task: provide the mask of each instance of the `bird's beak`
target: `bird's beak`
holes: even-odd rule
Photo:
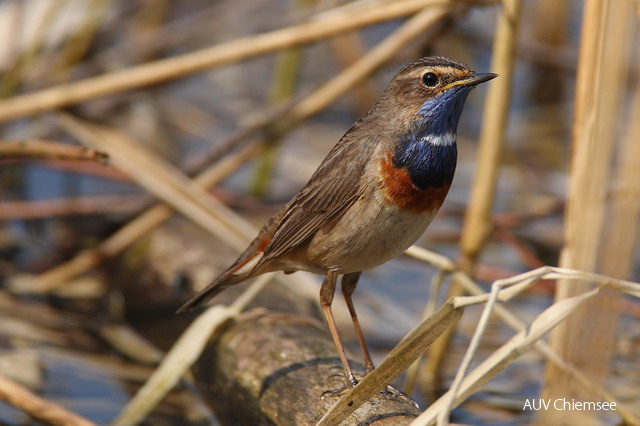
[[[498,74],[492,73],[476,73],[465,79],[455,81],[449,84],[441,89],[444,90],[454,87],[458,86],[463,87],[472,87],[484,82],[488,81],[498,76]]]

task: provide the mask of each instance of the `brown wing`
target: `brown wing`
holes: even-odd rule
[[[212,283],[182,306],[179,312],[192,310],[228,287],[253,276],[261,266],[280,255],[294,248],[311,236],[328,220],[339,215],[361,195],[362,191],[360,182],[366,166],[371,157],[376,144],[375,137],[353,138],[355,125],[331,151],[299,194],[280,211],[269,220],[254,240],[235,262]],[[242,267],[262,252],[263,255],[258,263],[249,271],[239,272]]]
[[[316,233],[326,221],[341,214],[362,194],[361,181],[365,169],[376,145],[375,137],[354,138],[353,127],[330,152],[313,175],[305,187],[285,207],[283,216],[268,245],[260,262],[262,264],[283,254],[294,248]]]

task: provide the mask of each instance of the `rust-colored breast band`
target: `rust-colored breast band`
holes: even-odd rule
[[[450,188],[450,184],[437,187],[429,187],[425,189],[419,189],[413,183],[406,169],[394,167],[390,154],[385,158],[381,159],[380,164],[380,169],[382,177],[382,189],[388,203],[401,210],[417,213],[432,211],[439,209],[443,202]]]

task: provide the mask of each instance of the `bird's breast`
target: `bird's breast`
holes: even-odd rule
[[[385,201],[399,210],[415,213],[433,212],[439,209],[443,202],[450,188],[450,183],[445,183],[439,186],[428,186],[422,189],[415,185],[407,168],[397,168],[394,164],[391,154],[387,154],[385,157],[381,158],[379,167],[381,179],[380,184],[380,188],[384,196]]]

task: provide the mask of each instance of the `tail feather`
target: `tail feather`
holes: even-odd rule
[[[220,293],[228,287],[250,278],[250,274],[245,273],[239,274],[234,274],[232,270],[224,273],[220,276],[204,289],[191,298],[178,309],[178,313],[188,312],[192,311]]]
[[[178,313],[191,311],[217,295],[228,287],[258,275],[269,270],[263,260],[263,254],[285,211],[284,209],[269,219],[258,235],[232,265],[208,286],[189,300],[179,308]]]

